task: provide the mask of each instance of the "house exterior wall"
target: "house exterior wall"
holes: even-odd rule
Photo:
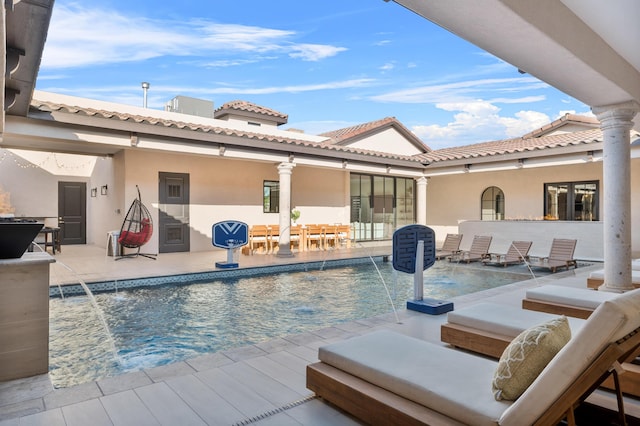
[[[143,203],[150,210],[155,224],[158,224],[158,200],[159,196],[158,179],[159,172],[188,173],[190,178],[190,237],[191,251],[213,250],[211,242],[211,228],[214,223],[225,220],[238,220],[249,224],[276,224],[280,221],[277,213],[263,213],[262,194],[264,180],[279,181],[277,163],[265,163],[210,157],[199,157],[186,155],[159,153],[147,151],[126,150],[121,158],[114,158],[117,167],[123,167],[126,185],[123,192],[125,201],[121,209],[123,219],[129,206],[137,195],[135,185],[139,186]],[[348,205],[344,191],[348,173],[344,171],[335,171],[306,167],[294,167],[292,175],[292,205],[302,212],[299,223],[348,223]],[[146,251],[158,252],[158,233],[154,232],[151,242],[146,245]]]
[[[464,237],[462,247],[469,247],[474,233],[493,236],[496,251],[500,251],[500,246],[506,250],[510,241],[518,239],[537,239],[536,247],[532,246],[532,254],[547,251],[553,237],[579,238],[576,253],[584,259],[603,260],[602,224],[603,196],[599,197],[600,222],[566,222],[542,221],[544,210],[544,184],[556,182],[574,182],[592,180],[598,180],[600,195],[606,190],[602,180],[602,162],[580,164],[493,172],[459,174],[430,177],[427,189],[427,225],[435,229],[437,242],[442,243],[447,233],[457,233],[465,230],[469,235]],[[632,243],[633,257],[640,257],[640,158],[633,158],[631,162],[631,172],[632,192],[631,197]],[[498,186],[505,194],[505,221],[480,221],[480,206],[482,191],[491,186]]]
[[[424,150],[420,150],[410,142],[396,130],[392,128],[389,128],[385,130],[353,143],[349,145],[351,147],[382,152],[393,153],[399,155],[415,155],[425,152],[426,146]]]
[[[481,197],[484,190],[492,186],[500,187],[505,197],[505,219],[517,220],[528,219],[542,219],[544,212],[544,184],[555,182],[573,182],[589,180],[596,180],[600,182],[600,191],[602,191],[602,162],[579,165],[574,165],[489,172],[457,174],[431,177],[428,182],[427,193],[427,223],[431,226],[456,226],[461,220],[481,220]],[[602,211],[602,200],[600,200],[599,210]]]
[[[239,115],[230,115],[225,118],[221,119],[230,123],[235,123],[245,125],[249,123],[259,123],[261,126],[256,126],[256,130],[263,126],[272,128],[277,127],[277,123],[272,120],[256,118]]]

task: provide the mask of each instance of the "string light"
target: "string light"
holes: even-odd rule
[[[60,170],[77,170],[91,168],[94,160],[90,157],[86,162],[74,165],[66,165],[63,160],[58,157],[57,153],[49,153],[44,159],[37,163],[28,162],[10,151],[6,150],[0,150],[0,164],[10,156],[13,160],[14,164],[18,167],[24,169],[43,169],[47,163],[55,162],[56,167]]]

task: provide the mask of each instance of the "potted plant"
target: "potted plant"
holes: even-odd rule
[[[300,218],[300,211],[294,208],[291,212],[291,219],[294,225],[296,225],[297,220]]]

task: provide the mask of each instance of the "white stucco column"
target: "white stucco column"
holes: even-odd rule
[[[603,134],[603,188],[601,192],[603,199],[604,282],[600,290],[615,292],[623,292],[633,289],[631,275],[631,184],[630,161],[630,131],[633,125],[632,120],[640,109],[640,105],[635,102],[597,107],[591,109],[600,121]]]
[[[279,257],[292,257],[293,255],[290,248],[291,206],[291,180],[292,170],[295,165],[294,163],[282,163],[278,164],[279,182],[279,227],[280,231],[279,236],[279,249],[277,255]]]
[[[428,180],[425,176],[416,179],[417,192],[416,197],[416,223],[422,225],[426,225],[427,201],[427,190]]]

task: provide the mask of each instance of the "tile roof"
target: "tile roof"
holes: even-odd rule
[[[352,153],[362,155],[362,161],[367,161],[367,157],[373,157],[381,159],[393,159],[407,162],[407,166],[418,167],[423,160],[414,156],[398,155],[370,150],[324,144],[307,140],[296,138],[297,133],[293,132],[277,131],[277,134],[262,133],[246,131],[238,128],[212,125],[201,123],[193,123],[143,115],[70,105],[48,101],[40,100],[33,98],[31,102],[32,110],[43,112],[52,112],[56,111],[106,119],[157,126],[161,128],[174,128],[240,138],[280,144],[302,146],[319,150],[318,155],[321,155],[321,151],[336,151]],[[184,115],[179,115],[186,118],[192,116]],[[291,137],[284,135],[291,132]]]
[[[217,118],[224,115],[229,114],[229,111],[237,111],[248,112],[273,117],[285,122],[286,123],[288,119],[288,115],[269,108],[264,107],[247,101],[239,100],[235,100],[226,103],[214,111],[214,117]]]
[[[346,145],[371,133],[389,127],[395,127],[408,138],[410,142],[422,149],[428,152],[432,150],[418,138],[398,120],[394,117],[387,117],[378,120],[336,130],[319,134],[330,139],[322,143],[326,145]]]
[[[533,151],[546,150],[574,145],[585,145],[603,141],[602,133],[599,128],[568,133],[558,134],[547,136],[510,139],[480,143],[456,147],[445,148],[418,155],[421,158],[432,163],[444,162],[450,160],[472,159],[476,158],[502,155],[516,153],[524,153]]]
[[[599,128],[600,123],[595,117],[591,117],[567,113],[555,121],[554,121],[540,128],[526,134],[521,137],[523,138],[538,137],[557,129],[558,129],[567,124],[574,123],[595,128]]]
[[[377,162],[386,159],[404,161],[415,166],[428,163],[445,165],[447,161],[466,160],[493,157],[499,162],[501,155],[524,153],[535,151],[549,150],[551,155],[554,148],[593,144],[603,142],[602,132],[599,128],[548,135],[537,136],[553,125],[546,126],[523,137],[434,150],[421,154],[408,156],[351,147],[347,145],[343,146],[337,142],[361,136],[370,131],[379,129],[391,125],[404,127],[393,116],[359,125],[324,133],[320,136],[332,139],[319,142],[300,138],[307,135],[283,131],[258,133],[229,126],[173,120],[168,118],[146,116],[129,112],[120,112],[104,109],[76,106],[34,98],[31,103],[32,109],[42,112],[62,111],[68,113],[141,124],[153,125],[163,128],[174,128],[273,143],[277,145],[294,145],[318,149],[318,156],[325,150],[357,154],[363,156],[362,160],[367,162],[367,157],[378,158]],[[569,121],[579,122],[581,117],[568,115],[557,120],[555,127]],[[632,130],[632,138],[640,138],[640,133]],[[587,116],[585,124],[594,124]],[[272,149],[282,149],[272,145]]]

